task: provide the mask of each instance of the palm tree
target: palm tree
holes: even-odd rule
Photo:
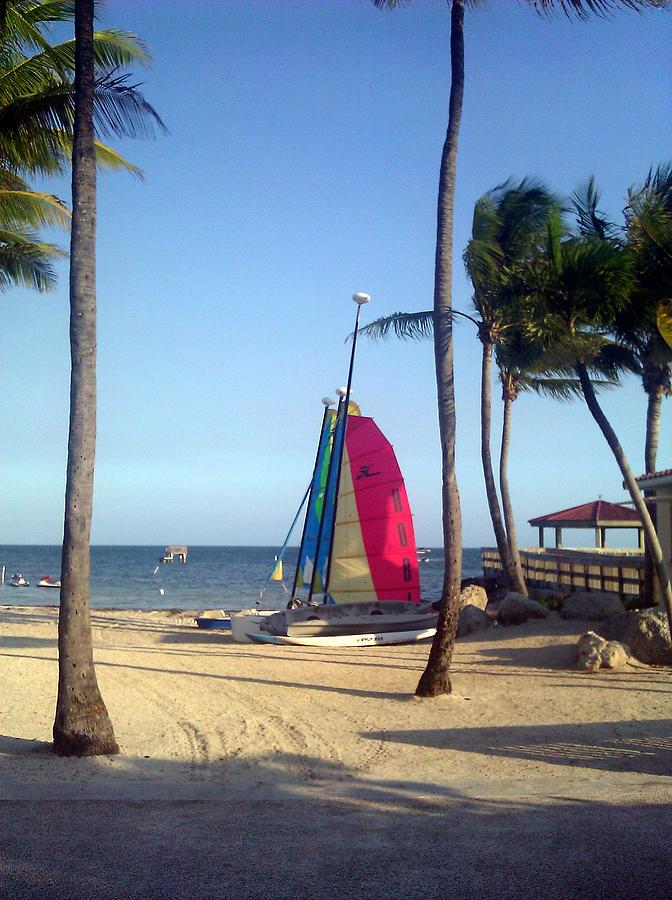
[[[657,327],[658,308],[672,296],[672,164],[667,163],[649,172],[643,186],[628,190],[625,214],[627,245],[635,256],[636,282],[630,304],[616,321],[616,331],[620,338],[631,350],[637,361],[643,386],[647,396],[647,421],[644,464],[646,473],[655,472],[660,426],[661,405],[663,397],[672,395],[672,350],[663,339]]]
[[[0,289],[18,283],[41,291],[53,289],[56,278],[52,263],[63,254],[57,246],[39,240],[35,229],[45,226],[69,227],[70,214],[64,203],[52,195],[32,190],[21,173],[48,175],[63,171],[72,156],[74,40],[68,40],[51,46],[46,32],[51,23],[69,21],[73,14],[73,4],[47,0],[6,0],[0,3]],[[136,88],[126,83],[127,76],[118,74],[119,68],[134,62],[147,63],[149,59],[145,46],[133,35],[113,29],[94,33],[95,58],[100,70],[95,89],[96,121],[101,134],[149,134],[154,124],[165,131],[163,123]],[[124,169],[140,176],[140,171],[111,148],[96,140],[96,158],[99,166],[110,169]]]
[[[593,178],[575,192],[573,197],[580,233],[593,239],[611,241],[626,248],[632,256],[634,271],[633,287],[628,301],[618,313],[613,324],[613,330],[622,347],[630,353],[629,368],[640,377],[647,399],[644,463],[645,473],[655,472],[660,425],[662,398],[672,393],[672,350],[662,338],[657,325],[657,314],[662,302],[668,298],[672,290],[672,166],[664,165],[650,172],[643,186],[629,189],[625,211],[625,234],[599,210],[600,195]],[[645,547],[645,566],[644,597],[650,604],[654,603],[655,568],[651,549],[647,543]],[[650,511],[653,524],[657,526],[655,506]]]
[[[442,494],[444,554],[445,570],[437,631],[425,670],[416,689],[418,696],[436,696],[451,691],[450,668],[457,626],[461,577],[461,521],[459,495],[455,470],[455,398],[453,370],[452,323],[452,259],[453,213],[458,143],[464,87],[464,13],[468,0],[448,0],[451,15],[450,38],[451,81],[447,128],[441,160],[438,192],[433,315],[434,319],[434,345],[440,442],[442,450]],[[614,8],[660,8],[669,4],[665,0],[527,0],[538,13],[546,14],[557,10],[584,20],[590,13],[603,14]],[[397,0],[373,0],[375,7],[395,8]]]
[[[75,57],[75,41],[70,39],[54,44],[48,42],[48,29],[52,22],[67,22],[72,19],[73,3],[46,0],[12,0],[4,3],[6,11],[0,49],[0,168],[9,172],[47,175],[64,172],[71,160],[74,113],[74,91],[72,79]],[[135,63],[147,65],[150,58],[144,44],[132,34],[115,29],[94,31],[94,59],[96,67],[94,102],[95,125],[98,135],[151,136],[156,128],[166,131],[161,119],[122,70]],[[136,174],[141,173],[115,151],[95,139],[97,164],[109,168],[124,168]]]
[[[120,32],[93,33],[94,0],[77,0],[75,7],[75,40],[52,46],[42,32],[44,23],[72,19],[72,3],[17,0],[0,4],[0,26],[3,30],[0,51],[0,223],[21,234],[28,225],[63,224],[70,216],[58,199],[31,191],[19,173],[49,174],[62,171],[73,157],[73,202],[70,283],[71,315],[71,409],[69,433],[59,635],[59,685],[54,729],[54,752],[66,755],[89,755],[118,752],[113,730],[98,687],[93,662],[89,607],[89,549],[95,445],[95,316],[95,259],[96,163],[139,171],[94,138],[94,122],[100,133],[132,136],[165,127],[156,113],[113,67],[135,60],[146,61],[146,52],[134,37]],[[36,283],[48,283],[53,272],[35,270]],[[32,47],[38,51],[30,56],[24,54]]]
[[[530,392],[556,400],[567,401],[583,394],[579,380],[575,376],[571,360],[546,352],[526,339],[522,328],[516,323],[509,328],[494,349],[502,391],[503,408],[499,476],[500,490],[509,551],[512,565],[519,569],[522,577],[522,567],[516,533],[515,522],[509,486],[508,466],[513,403],[522,392]],[[602,361],[602,365],[594,364],[592,368],[597,376],[607,375],[607,380],[600,378],[591,382],[598,388],[615,386],[616,367],[613,362]]]
[[[72,186],[73,194],[73,221],[71,241],[70,294],[71,316],[71,400],[62,563],[62,581],[59,623],[59,676],[56,712],[53,729],[54,751],[59,754],[80,756],[119,753],[113,727],[98,687],[93,660],[88,591],[89,575],[89,539],[92,513],[96,410],[96,306],[95,283],[96,175],[93,120],[95,77],[93,50],[94,0],[76,0],[75,15],[76,54],[75,71],[76,97]]]
[[[509,329],[517,325],[512,311],[509,273],[524,262],[541,241],[549,211],[558,202],[544,187],[530,179],[524,179],[518,183],[508,181],[482,196],[475,205],[471,238],[464,254],[464,262],[474,289],[473,300],[478,319],[453,310],[453,315],[461,315],[475,323],[482,348],[481,377],[481,455],[488,506],[504,575],[508,586],[525,595],[527,591],[517,550],[514,554],[508,534],[513,535],[515,544],[515,529],[510,515],[507,529],[501,510],[493,472],[490,441],[491,425],[491,376],[493,351]],[[433,326],[433,315],[429,312],[411,314],[397,313],[371,323],[362,330],[371,337],[385,336],[392,328],[403,339],[430,336]]]
[[[580,234],[567,236],[559,211],[549,222],[547,245],[522,274],[523,286],[528,305],[528,315],[524,327],[531,340],[549,349],[571,354],[586,403],[614,455],[633,503],[642,521],[645,537],[654,561],[662,598],[672,627],[672,588],[656,531],[631,468],[614,430],[600,407],[589,374],[590,365],[601,365],[615,349],[607,338],[619,314],[627,307],[633,288],[634,276],[632,255],[626,252],[616,240]]]
[[[510,180],[482,196],[475,205],[471,238],[464,253],[464,262],[474,290],[473,302],[480,318],[479,335],[482,345],[481,412],[481,452],[488,504],[501,562],[511,587],[523,595],[527,592],[515,540],[515,530],[509,507],[509,523],[503,522],[493,476],[490,443],[491,393],[491,372],[493,351],[506,336],[508,330],[517,326],[516,298],[511,293],[510,274],[524,263],[541,242],[550,211],[558,201],[544,186],[528,178],[516,184]],[[504,448],[508,454],[508,442]],[[513,546],[509,535],[514,537]]]

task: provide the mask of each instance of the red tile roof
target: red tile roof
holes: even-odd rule
[[[533,526],[558,523],[580,523],[585,526],[594,525],[604,522],[640,523],[640,517],[635,509],[618,504],[598,500],[529,520],[529,524]]]
[[[661,470],[652,473],[648,473],[638,476],[636,480],[638,481],[649,480],[660,477],[666,477],[672,475],[672,468],[669,469]]]

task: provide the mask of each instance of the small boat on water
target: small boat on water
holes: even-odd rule
[[[429,562],[430,557],[431,549],[426,547],[417,547],[417,554],[418,562]]]
[[[363,293],[352,297],[358,305],[347,387],[338,390],[340,399],[336,410],[330,408],[333,400],[323,399],[325,408],[312,478],[303,501],[307,505],[293,588],[287,609],[255,620],[253,630],[244,631],[245,639],[259,643],[295,644],[305,646],[361,646],[409,642],[432,637],[436,631],[437,612],[430,603],[421,603],[418,558],[411,511],[402,475],[392,446],[372,418],[362,415],[358,406],[349,400],[360,308],[369,298]],[[240,627],[245,628],[249,620],[242,619]]]
[[[37,584],[38,587],[53,588],[61,588],[61,580],[54,580],[48,575],[40,579]]]
[[[13,574],[9,582],[10,585],[16,587],[25,587],[29,586],[29,583],[20,572],[16,571]]]

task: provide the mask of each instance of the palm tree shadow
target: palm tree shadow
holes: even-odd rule
[[[4,754],[10,756],[18,756],[36,753],[46,753],[51,752],[52,743],[35,739],[27,739],[8,736],[4,735],[0,735],[0,754]]]
[[[364,738],[389,743],[409,744],[413,746],[478,754],[495,757],[527,760],[556,765],[587,768],[613,772],[625,772],[663,776],[672,776],[672,720],[655,720],[645,721],[596,722],[579,724],[435,729],[410,731],[361,733]]]
[[[522,647],[514,647],[506,645],[483,648],[478,651],[478,656],[485,657],[499,665],[511,665],[524,668],[532,668],[556,671],[571,668],[576,659],[574,644],[555,644],[548,646]]]

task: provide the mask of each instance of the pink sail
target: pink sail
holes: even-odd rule
[[[361,416],[348,419],[341,471],[329,586],[330,599],[338,603],[376,601],[421,601],[416,545],[411,511],[402,475],[391,445],[371,418]]]

